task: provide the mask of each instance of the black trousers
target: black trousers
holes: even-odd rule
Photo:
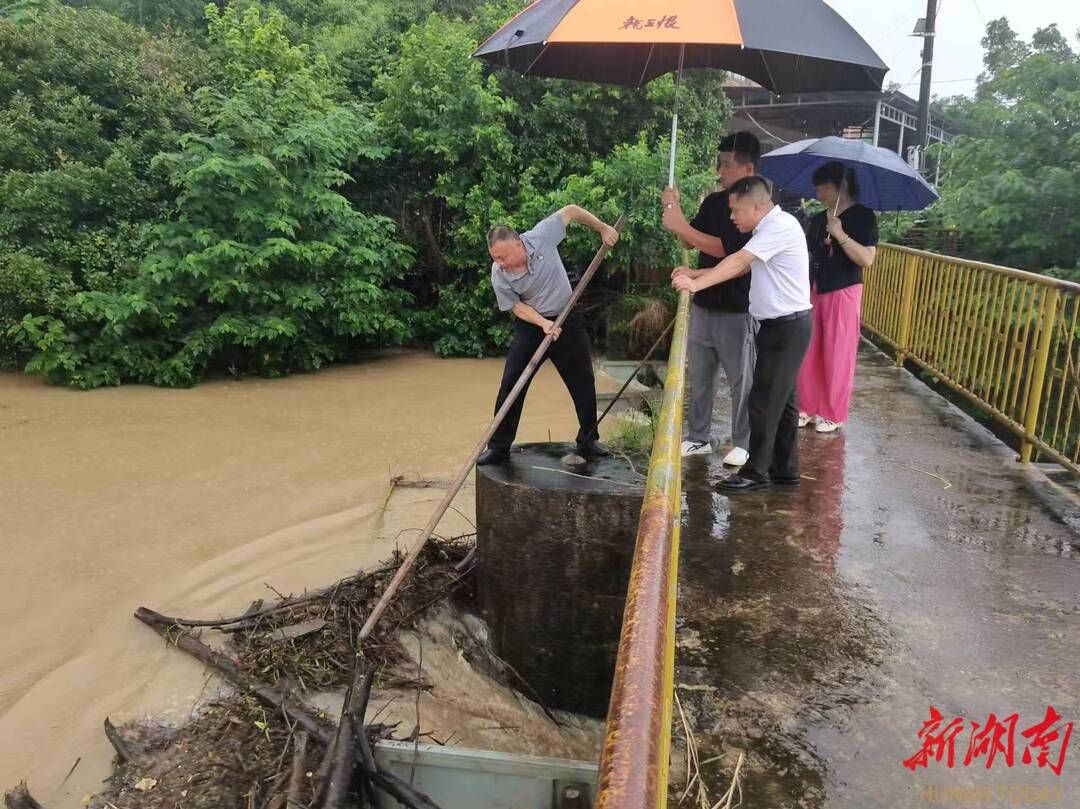
[[[550,357],[573,399],[579,423],[578,442],[597,440],[597,406],[590,344],[582,316],[575,310],[564,323],[560,337],[549,346],[537,369]],[[502,381],[495,408],[496,414],[545,336],[542,328],[518,319],[515,323],[514,335],[506,358]],[[489,442],[489,448],[499,451],[509,450],[517,433],[525,398],[532,380],[530,376],[524,389]]]
[[[758,478],[779,477],[796,478],[799,474],[797,446],[798,418],[797,376],[811,339],[812,321],[809,310],[795,319],[761,320],[756,338],[757,355],[753,383],[749,397],[750,442],[749,451],[750,458],[745,470]]]

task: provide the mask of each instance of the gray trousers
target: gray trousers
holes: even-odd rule
[[[748,449],[750,444],[750,429],[748,401],[753,379],[756,353],[754,339],[756,328],[753,318],[747,313],[713,311],[692,304],[689,331],[689,369],[690,399],[688,440],[708,443],[711,439],[713,408],[718,386],[718,371],[722,367],[729,386],[732,410],[730,442],[737,447]]]

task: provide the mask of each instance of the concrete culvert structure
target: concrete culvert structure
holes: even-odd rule
[[[481,609],[490,627],[495,653],[511,664],[547,706],[602,717],[607,710],[644,488],[644,477],[623,457],[609,457],[570,468],[560,462],[573,448],[564,444],[529,444],[515,449],[508,464],[477,468],[478,591]]]

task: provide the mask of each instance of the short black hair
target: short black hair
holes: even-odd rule
[[[740,131],[727,134],[720,142],[718,152],[732,152],[736,162],[742,165],[751,165],[756,167],[761,155],[761,144],[758,138],[752,133]]]
[[[858,200],[861,190],[854,169],[838,161],[832,161],[821,165],[813,172],[812,181],[814,186],[832,184],[838,189],[845,189],[852,200]]]
[[[487,236],[487,243],[489,248],[501,241],[520,241],[520,236],[516,230],[506,225],[497,225],[490,229]]]
[[[734,183],[728,190],[729,196],[763,196],[771,200],[772,194],[771,186],[768,180],[760,175],[753,175],[743,178]]]

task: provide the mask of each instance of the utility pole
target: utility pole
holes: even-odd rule
[[[927,0],[927,6],[924,31],[921,33],[924,38],[922,71],[918,113],[918,126],[915,146],[920,150],[920,168],[922,167],[921,158],[927,148],[930,110],[931,79],[936,21],[936,15],[938,0]]]

